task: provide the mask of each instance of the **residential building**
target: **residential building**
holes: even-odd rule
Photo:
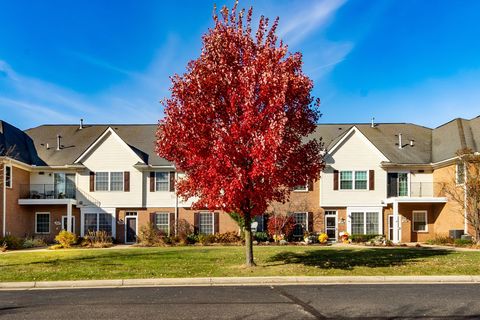
[[[219,211],[191,210],[192,199],[186,200],[177,197],[174,186],[176,180],[182,177],[173,164],[155,154],[155,136],[157,125],[47,125],[23,131],[0,120],[0,158],[3,163],[0,174],[3,179],[0,189],[0,219],[1,235],[11,234],[19,237],[42,236],[51,239],[63,228],[82,236],[89,231],[105,230],[120,242],[133,243],[141,227],[151,223],[168,234],[176,234],[179,221],[187,222],[199,233],[220,233],[238,230],[238,226],[228,215]],[[312,137],[322,138],[326,148],[326,166],[319,180],[294,188],[287,204],[272,207],[273,211],[282,211],[294,214],[297,221],[295,236],[301,238],[304,232],[326,232],[331,239],[337,239],[341,231],[364,234],[384,234],[394,242],[424,241],[438,234],[444,235],[453,230],[470,231],[459,205],[447,199],[441,191],[442,183],[462,183],[461,168],[457,168],[456,150],[468,148],[478,152],[480,145],[480,117],[468,120],[456,119],[434,129],[406,123],[386,124],[320,124]],[[266,217],[258,217],[255,226],[260,230],[265,229]]]

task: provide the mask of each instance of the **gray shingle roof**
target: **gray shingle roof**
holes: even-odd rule
[[[480,144],[480,116],[469,120],[463,119],[455,119],[434,129],[408,123],[381,123],[372,128],[370,124],[319,124],[314,133],[307,138],[321,137],[327,150],[331,149],[353,126],[357,127],[366,137],[374,145],[393,163],[410,164],[427,164],[444,160],[454,157],[457,151],[465,146],[479,152]],[[110,127],[135,151],[145,163],[156,166],[173,165],[166,160],[157,156],[155,152],[155,136],[157,125],[88,125],[80,130],[78,125],[45,125],[30,129],[24,132],[0,120],[0,149],[5,146],[16,145],[17,159],[29,164],[43,165],[47,164],[53,166],[71,164]],[[60,151],[56,150],[56,137],[58,133],[61,137],[62,147]],[[398,133],[402,133],[403,149],[398,148]],[[414,140],[414,147],[408,145],[410,140]]]

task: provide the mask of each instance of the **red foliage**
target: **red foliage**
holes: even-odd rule
[[[267,226],[268,234],[272,237],[275,235],[279,236],[280,235],[285,235],[285,238],[289,238],[292,234],[294,230],[296,222],[292,215],[286,216],[280,215],[276,215],[278,216],[273,216],[269,218]]]
[[[185,198],[198,197],[194,208],[220,209],[252,216],[264,213],[270,201],[285,201],[288,197],[290,188],[318,178],[323,165],[321,141],[315,140],[304,141],[304,137],[314,132],[319,115],[318,104],[310,94],[314,83],[302,72],[302,57],[300,53],[289,54],[286,45],[277,42],[276,30],[278,18],[269,29],[269,20],[261,17],[257,33],[252,37],[251,26],[252,9],[245,15],[244,9],[238,14],[235,6],[230,14],[226,8],[222,9],[220,17],[214,16],[214,27],[203,36],[203,48],[200,56],[188,64],[186,73],[172,76],[171,97],[165,100],[165,119],[161,121],[157,133],[157,154],[175,163],[177,169],[186,173],[186,178],[177,183],[178,193]]]

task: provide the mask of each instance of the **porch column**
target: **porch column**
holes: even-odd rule
[[[72,205],[73,204],[69,203],[67,205],[67,231],[69,232],[73,232],[72,229]]]
[[[400,242],[399,237],[399,217],[398,204],[397,200],[394,200],[393,203],[393,243],[397,244],[398,243]]]

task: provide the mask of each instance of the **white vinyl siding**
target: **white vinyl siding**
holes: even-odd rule
[[[49,234],[50,232],[50,213],[36,213],[35,216],[35,233],[40,234]]]
[[[428,231],[427,220],[427,211],[413,211],[413,222],[412,220],[413,227],[413,231],[416,232],[426,232]]]

